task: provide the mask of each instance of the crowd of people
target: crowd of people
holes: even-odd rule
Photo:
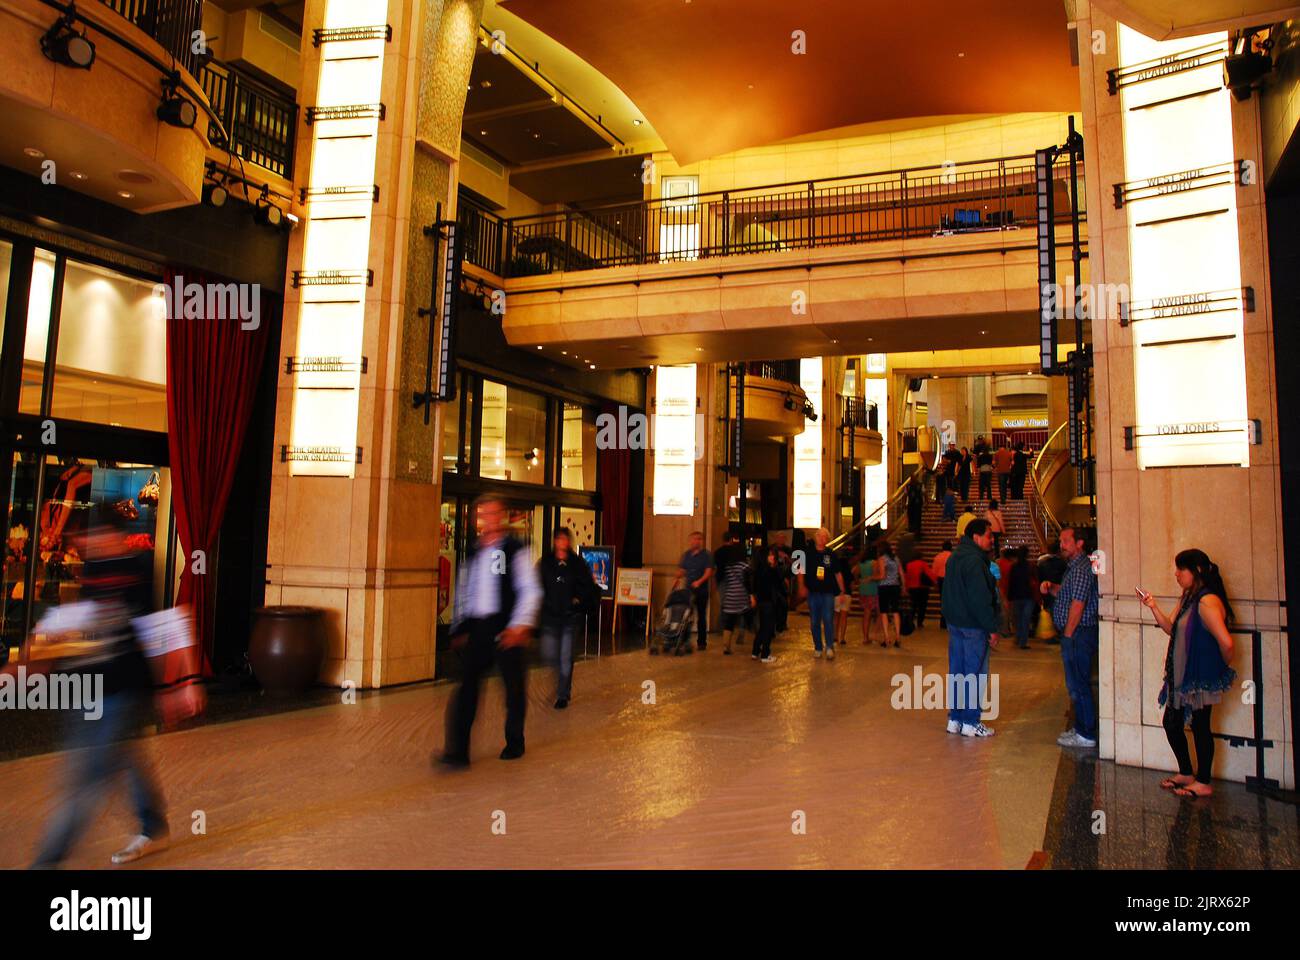
[[[751,560],[744,544],[730,534],[713,555],[694,532],[676,573],[698,611],[698,647],[707,649],[710,582],[718,583],[724,656],[742,647],[746,631],[753,631],[751,659],[772,664],[772,639],[787,629],[789,609],[807,601],[815,657],[830,659],[847,638],[853,591],[862,601],[862,643],[871,645],[873,625],[880,623],[882,646],[898,646],[909,628],[899,617],[904,588],[917,626],[924,623],[932,587],[940,591],[940,628],[947,630],[949,645],[947,732],[982,739],[995,732],[980,720],[990,654],[1005,633],[1027,647],[1036,610],[1045,609],[1057,634],[1074,721],[1057,739],[1062,746],[1096,748],[1099,712],[1091,681],[1098,650],[1098,588],[1087,530],[1066,525],[1055,550],[1031,564],[1025,547],[998,549],[994,524],[988,517],[971,517],[929,562],[916,555],[902,563],[889,540],[880,540],[854,556],[831,550],[829,531],[819,528],[808,545],[793,550],[779,534]],[[574,552],[570,532],[560,527],[540,564],[529,562],[524,544],[508,532],[505,503],[488,495],[475,502],[480,531],[459,571],[450,638],[461,656],[462,680],[448,704],[445,750],[435,758],[449,767],[466,767],[482,679],[494,663],[502,676],[506,703],[504,761],[524,756],[526,648],[537,633],[544,659],[556,671],[556,709],[566,709],[572,695],[573,641],[580,622],[600,599],[589,566]],[[155,711],[167,715],[158,697],[179,695],[188,706],[175,717],[200,713],[203,688],[185,682],[161,696],[132,614],[143,607],[131,590],[144,579],[131,573],[135,555],[104,552],[101,590],[60,620],[41,626],[55,648],[66,635],[93,637],[59,665],[93,663],[110,678],[102,722],[78,725],[68,763],[67,788],[33,862],[38,867],[58,866],[89,823],[109,783],[122,772],[130,782],[140,832],[112,860],[122,864],[167,847],[166,806],[151,768],[132,744],[132,731]],[[1160,784],[1183,798],[1209,797],[1214,753],[1211,712],[1235,681],[1231,606],[1219,567],[1200,549],[1187,549],[1174,558],[1174,576],[1181,591],[1176,608],[1168,613],[1154,595],[1138,587],[1137,596],[1169,638],[1160,697],[1164,729],[1179,770]],[[962,679],[966,690],[981,690],[980,697],[951,698]],[[1184,730],[1190,726],[1196,766]]]

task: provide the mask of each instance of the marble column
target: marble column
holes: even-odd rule
[[[295,189],[307,189],[301,225],[292,236],[281,350],[283,358],[339,361],[344,371],[332,371],[337,406],[324,407],[311,377],[281,361],[275,444],[283,453],[272,478],[266,602],[319,606],[327,612],[329,648],[322,681],[376,687],[429,678],[435,670],[441,406],[435,405],[427,425],[411,399],[423,387],[429,324],[416,310],[433,305],[434,244],[423,232],[440,202],[445,217],[454,217],[459,131],[484,0],[307,0],[304,15],[300,100],[315,122],[300,125]],[[328,463],[308,459],[323,435],[341,452]],[[361,280],[342,286],[331,270],[360,272]],[[319,192],[346,187],[354,193],[330,196]],[[353,420],[359,459],[351,457]],[[342,229],[352,230],[345,240],[334,239]],[[321,305],[332,298],[349,304]]]
[[[1100,576],[1102,622],[1100,655],[1101,756],[1128,765],[1172,769],[1157,703],[1167,639],[1133,595],[1135,585],[1157,594],[1166,609],[1176,604],[1173,557],[1181,549],[1198,546],[1220,564],[1239,626],[1261,630],[1260,684],[1256,689],[1241,684],[1252,679],[1251,637],[1238,635],[1233,664],[1239,680],[1215,710],[1214,730],[1248,737],[1253,733],[1253,697],[1264,702],[1264,736],[1274,741],[1266,753],[1266,776],[1293,788],[1286,646],[1278,627],[1285,623],[1273,344],[1262,177],[1247,177],[1230,188],[1227,204],[1219,200],[1210,206],[1235,206],[1235,223],[1231,212],[1207,219],[1189,192],[1176,202],[1165,196],[1115,207],[1114,186],[1129,181],[1134,166],[1125,145],[1137,142],[1127,124],[1149,122],[1137,111],[1171,109],[1168,106],[1138,106],[1139,99],[1110,93],[1107,73],[1134,58],[1121,61],[1121,25],[1086,0],[1075,3],[1083,102],[1090,280],[1094,284],[1153,287],[1133,274],[1135,244],[1142,244],[1150,263],[1150,233],[1163,226],[1139,225],[1167,217],[1172,203],[1183,203],[1213,226],[1217,240],[1235,228],[1241,285],[1256,292],[1254,310],[1236,314],[1245,360],[1226,361],[1215,375],[1195,383],[1199,390],[1226,395],[1244,373],[1244,415],[1260,422],[1262,443],[1245,448],[1247,465],[1191,466],[1140,463],[1140,449],[1127,449],[1125,427],[1141,426],[1161,382],[1139,379],[1136,351],[1184,349],[1142,345],[1168,329],[1166,320],[1122,326],[1116,318],[1097,319],[1091,326],[1095,360],[1098,537],[1106,567]],[[1241,102],[1219,89],[1222,68],[1217,62],[1195,74],[1209,93],[1191,95],[1230,119],[1220,131],[1188,125],[1187,138],[1231,137],[1231,156],[1258,169],[1261,159],[1257,96]],[[1216,776],[1237,781],[1255,773],[1255,750],[1217,741],[1214,771]],[[1163,279],[1171,294],[1197,278],[1180,274],[1176,249]],[[1142,83],[1161,84],[1163,67]],[[1186,262],[1195,252],[1183,247],[1181,259]],[[1205,42],[1226,39],[1225,34],[1207,36]]]

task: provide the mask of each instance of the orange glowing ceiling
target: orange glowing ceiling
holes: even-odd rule
[[[1080,99],[1078,73],[1072,62],[1064,0],[803,0],[639,0],[630,3],[601,0],[500,0],[502,6],[568,47],[619,86],[652,123],[675,158],[682,164],[744,148],[870,121],[947,115],[1076,110]],[[795,31],[803,31],[806,53],[794,53]]]

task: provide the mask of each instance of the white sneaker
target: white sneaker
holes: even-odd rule
[[[826,659],[831,660],[835,659],[835,651],[833,646],[829,646],[826,650]]]
[[[1066,747],[1071,747],[1079,745],[1078,743],[1079,735],[1072,729],[1059,734],[1056,742],[1060,745]]]
[[[761,659],[761,663],[772,663],[776,662],[776,658],[770,655]]]
[[[823,654],[822,650],[814,650],[814,658],[818,658],[818,659],[822,658]]]
[[[135,861],[150,853],[155,853],[166,849],[169,844],[167,836],[152,839],[145,835],[137,835],[121,850],[113,854],[111,859],[114,864],[123,864]]]
[[[962,725],[959,721],[950,719],[948,720],[946,729],[948,734],[960,734]]]
[[[964,723],[961,727],[961,735],[965,737],[990,737],[994,735],[994,730],[981,722],[974,725]]]
[[[751,659],[754,660],[759,660],[759,657],[755,654],[751,654]]]
[[[1098,744],[1095,739],[1088,738],[1081,734],[1077,734],[1077,746],[1084,748],[1096,748]]]

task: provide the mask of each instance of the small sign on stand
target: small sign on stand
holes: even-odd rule
[[[617,571],[616,587],[614,597],[615,604],[612,643],[616,653],[619,612],[621,607],[644,607],[646,611],[645,622],[645,638],[648,646],[650,634],[652,583],[653,571],[649,569],[623,568]]]

